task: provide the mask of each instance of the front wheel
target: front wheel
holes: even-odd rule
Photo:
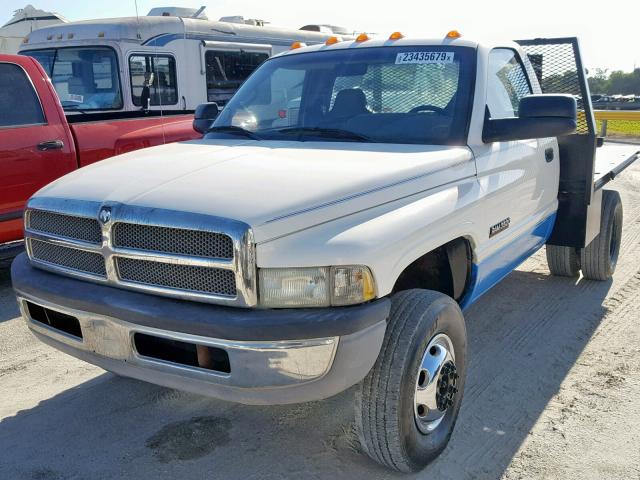
[[[362,447],[371,458],[385,466],[403,472],[414,472],[422,469],[442,452],[450,439],[461,404],[466,373],[466,330],[463,316],[458,305],[452,298],[437,292],[426,290],[406,290],[393,296],[390,316],[381,351],[373,368],[361,383],[356,394],[356,426]]]

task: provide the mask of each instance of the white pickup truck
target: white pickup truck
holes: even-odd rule
[[[246,82],[218,116],[216,105],[200,106],[195,121],[208,132],[203,139],[136,151],[81,169],[45,187],[30,199],[25,215],[26,252],[12,263],[12,280],[23,315],[30,328],[44,343],[121,375],[245,404],[279,404],[324,399],[356,384],[356,426],[364,451],[379,463],[404,472],[420,470],[446,447],[459,413],[467,369],[465,324],[462,311],[546,243],[551,273],[605,280],[614,273],[621,238],[622,208],[618,194],[601,187],[639,156],[632,148],[608,147],[598,150],[590,98],[575,38],[483,44],[467,40],[452,32],[443,39],[408,39],[397,32],[387,39],[330,40],[318,46],[293,45],[291,50],[266,61]]]

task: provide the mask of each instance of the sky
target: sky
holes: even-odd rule
[[[387,34],[398,30],[410,36],[437,37],[453,29],[460,31],[464,37],[476,40],[496,40],[564,36],[579,36],[585,65],[593,74],[596,68],[629,71],[640,66],[640,0],[609,0],[595,8],[589,0],[535,0],[526,2],[514,0],[453,0],[436,2],[427,0],[395,0],[387,2],[379,0],[210,0],[137,0],[139,15],[145,15],[152,7],[173,6],[193,7],[208,6],[205,12],[211,21],[223,16],[236,15],[266,20],[277,26],[297,28],[309,23],[341,25],[351,30]],[[127,16],[134,16],[136,11],[134,0],[83,1],[79,0],[0,0],[0,25],[9,20],[15,10],[24,6],[29,1],[37,8],[56,12],[71,20]]]

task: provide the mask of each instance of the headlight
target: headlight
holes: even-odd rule
[[[259,269],[259,280],[260,304],[265,307],[273,308],[296,307],[312,307],[341,306],[361,303],[373,299],[375,295],[375,287],[372,275],[369,269],[364,266],[341,266],[335,267],[277,268]]]

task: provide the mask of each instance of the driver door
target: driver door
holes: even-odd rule
[[[559,178],[559,163],[556,139],[550,138],[494,142],[473,147],[476,160],[478,180],[483,193],[484,210],[482,248],[478,253],[480,266],[478,275],[479,289],[486,290],[508,273],[545,241],[557,206],[557,189]],[[525,96],[534,92],[521,57],[516,50],[508,48],[496,48],[489,53],[487,80],[486,118],[498,119],[518,117],[519,102]]]

